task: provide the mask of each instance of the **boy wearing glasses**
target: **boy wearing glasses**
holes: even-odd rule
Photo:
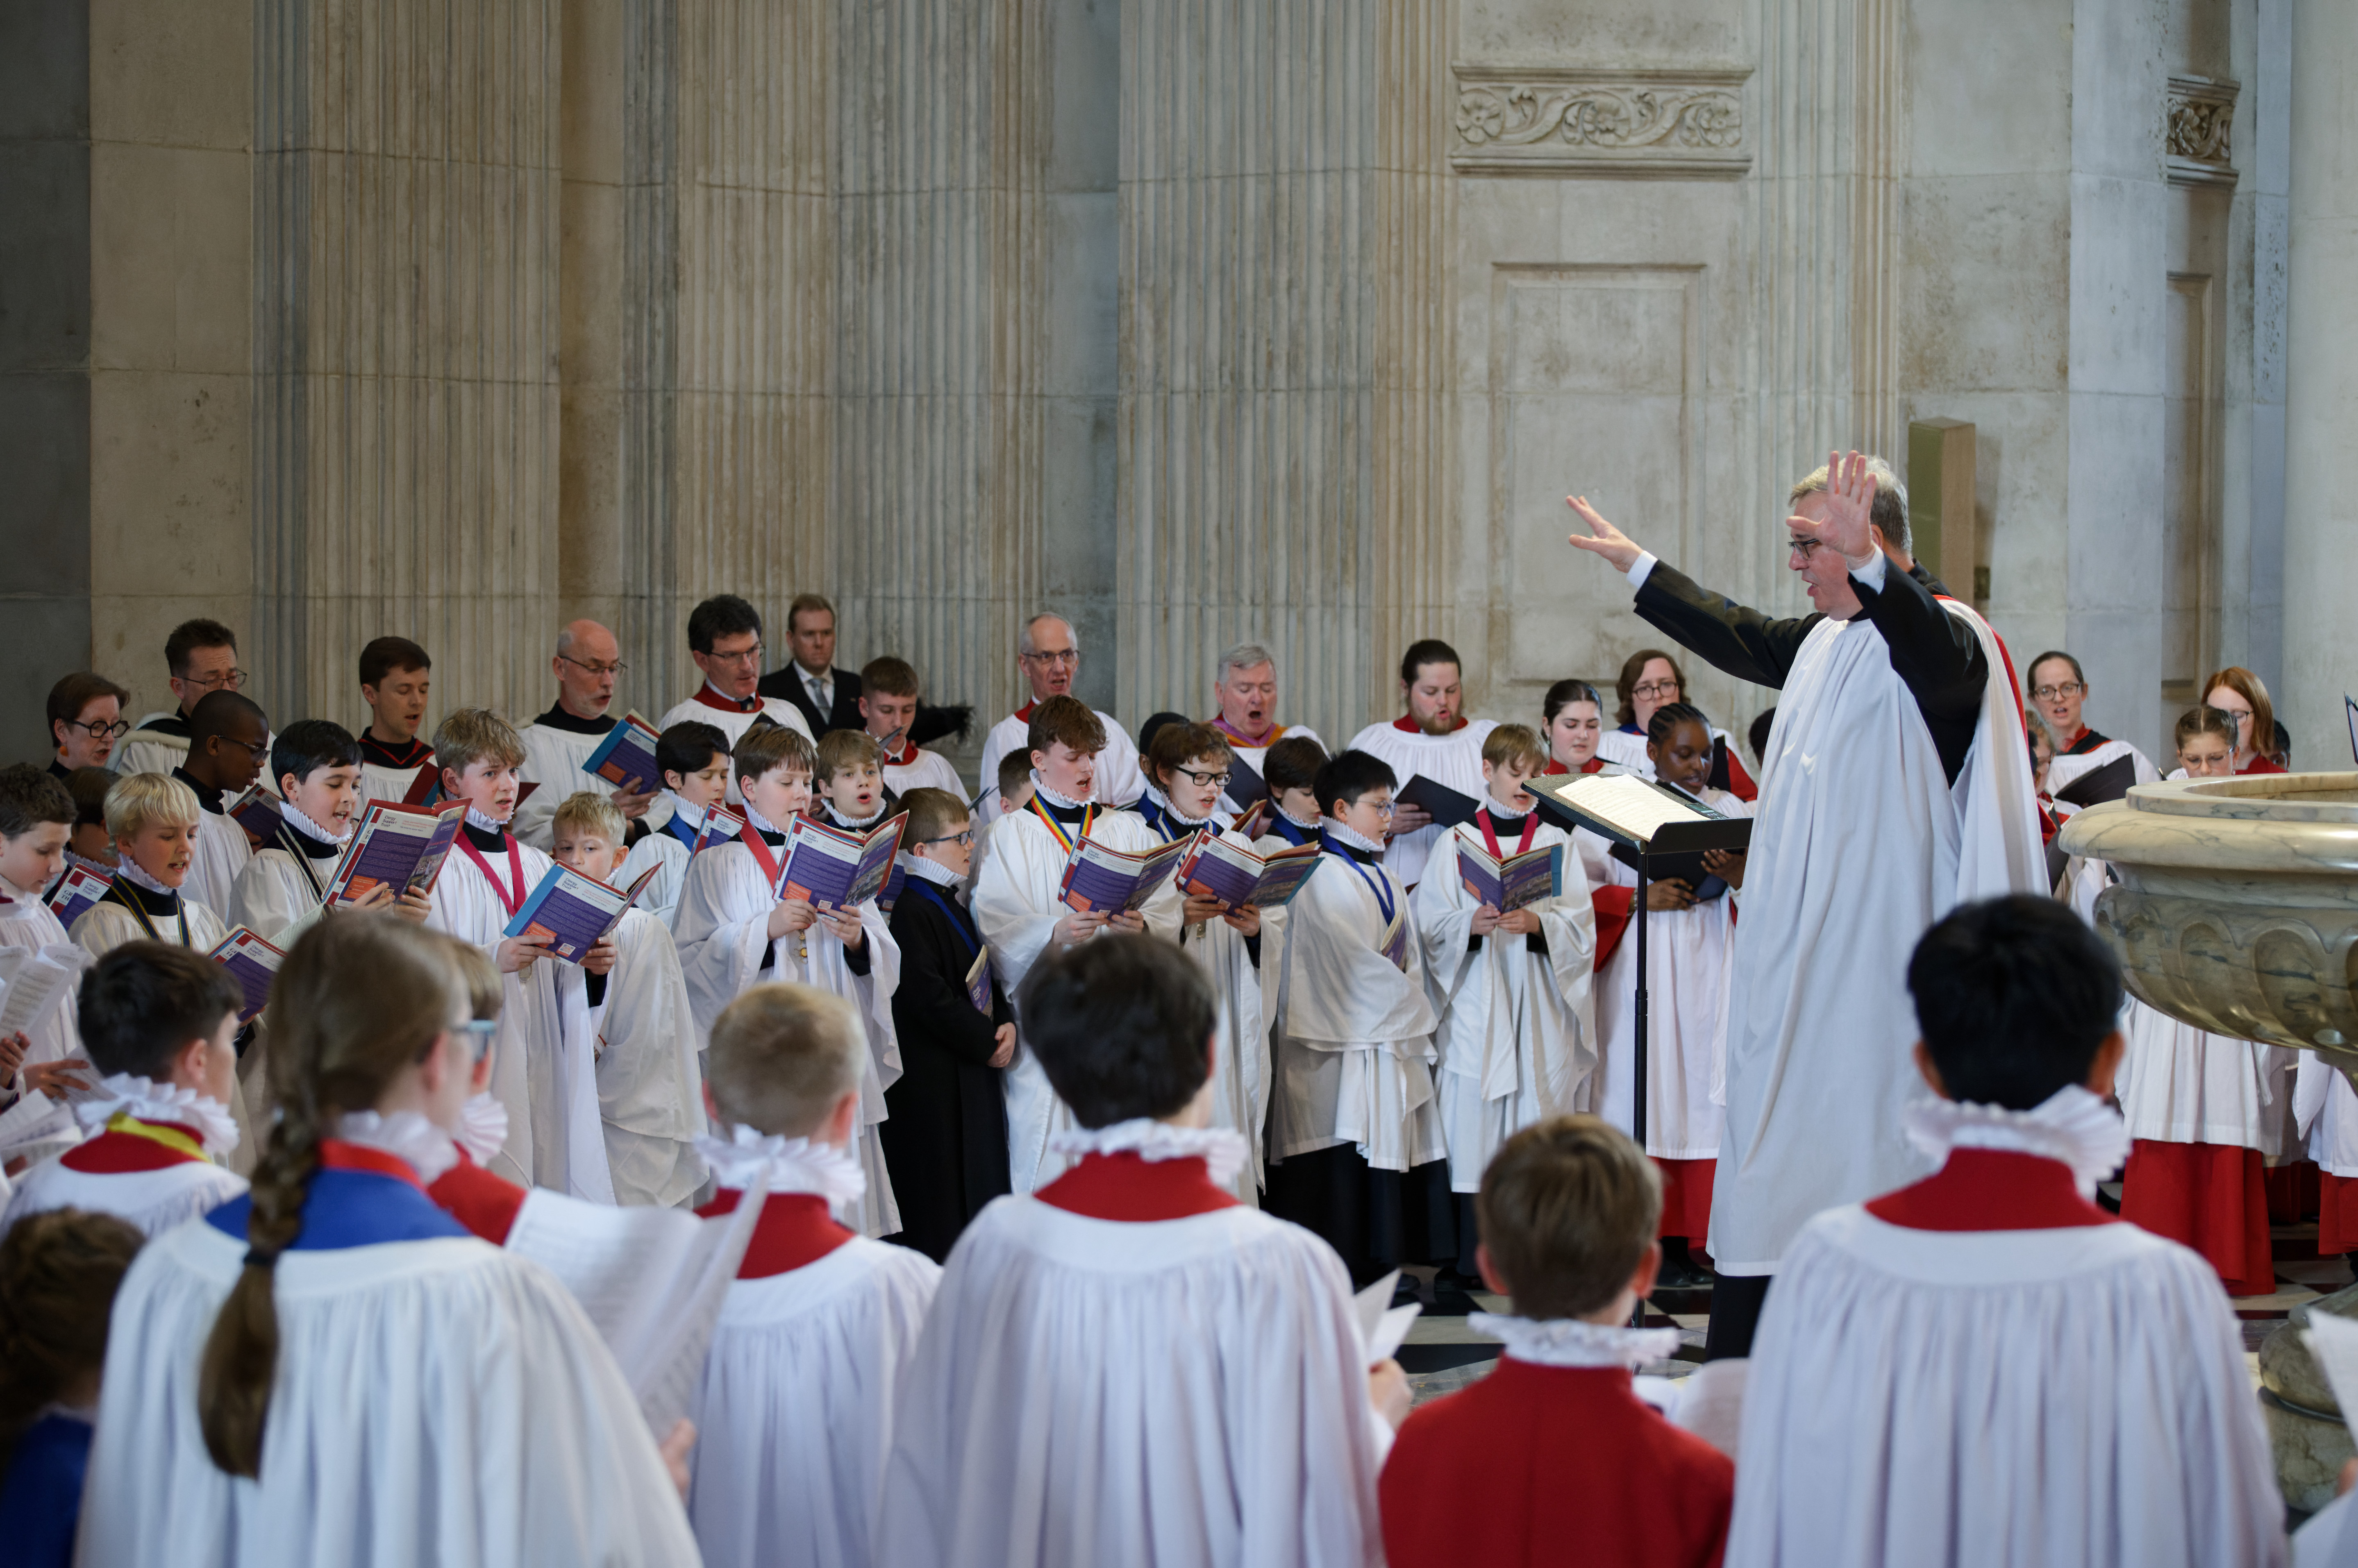
[[[431,676],[430,657],[420,645],[406,638],[387,635],[368,642],[358,657],[358,674],[362,696],[373,717],[356,739],[362,760],[362,806],[373,800],[404,801],[408,795],[421,769],[433,766],[433,749],[418,733],[428,699]]]
[[[753,606],[739,596],[723,594],[702,601],[690,612],[687,629],[691,657],[704,677],[696,694],[668,709],[656,728],[663,730],[689,719],[709,723],[721,730],[731,750],[755,726],[782,725],[815,741],[811,726],[795,705],[783,698],[763,697],[758,692],[763,654],[763,622]],[[742,799],[738,784],[732,781],[727,797],[732,807]]]
[[[193,790],[201,810],[186,890],[189,896],[211,911],[229,911],[238,879],[252,857],[252,845],[243,827],[227,815],[227,810],[261,775],[271,752],[271,735],[263,709],[235,690],[218,690],[200,698],[189,714],[189,746],[184,761],[171,775]]]
[[[218,690],[241,691],[247,673],[238,668],[235,635],[226,625],[207,617],[181,622],[168,634],[165,653],[177,709],[147,715],[114,749],[108,763],[119,775],[144,773],[168,773],[182,762],[189,746],[190,717],[195,707],[206,695]]]
[[[129,697],[126,690],[113,681],[91,672],[79,672],[63,676],[51,689],[46,705],[54,752],[48,771],[62,784],[77,767],[105,767],[116,743],[131,728],[120,717],[122,703]]]
[[[978,777],[979,787],[987,791],[995,783],[1000,761],[1009,753],[1031,750],[1030,727],[1034,712],[1052,697],[1071,696],[1079,664],[1076,636],[1069,622],[1054,614],[1040,614],[1029,621],[1020,637],[1017,652],[1019,670],[1032,696],[1022,707],[993,726],[985,740]],[[1131,806],[1144,791],[1138,752],[1126,730],[1110,714],[1094,714],[1107,737],[1095,762],[1095,800],[1109,808]]]
[[[2086,727],[2082,711],[2091,689],[2077,657],[2060,650],[2050,650],[2034,658],[2025,677],[2025,687],[2033,708],[2047,721],[2056,750],[2042,787],[2050,796],[2087,773],[2125,756],[2134,759],[2136,784],[2158,783],[2161,776],[2153,762],[2129,741],[2111,739]]]
[[[568,623],[559,633],[549,667],[558,685],[556,703],[519,732],[526,755],[517,778],[538,786],[517,808],[511,828],[521,840],[546,852],[552,846],[552,816],[561,800],[579,789],[597,788],[607,794],[629,823],[628,835],[632,844],[669,818],[670,803],[661,798],[663,780],[649,781],[645,790],[604,789],[603,782],[584,775],[583,765],[621,719],[609,712],[620,676],[625,672],[614,634],[599,622],[585,619]]]
[[[964,800],[946,790],[919,787],[901,797],[910,820],[902,844],[909,879],[891,915],[891,933],[901,950],[901,982],[892,1000],[895,1030],[902,1043],[903,1076],[884,1091],[889,1116],[878,1130],[901,1206],[903,1243],[942,1262],[964,1228],[991,1200],[1011,1191],[1003,1076],[1017,1049],[1013,1013],[993,962],[970,990],[968,979],[984,943],[964,895],[974,856],[975,826]]]

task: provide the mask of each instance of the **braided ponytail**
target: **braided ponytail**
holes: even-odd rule
[[[210,1455],[226,1473],[259,1479],[265,1428],[280,1346],[273,1282],[278,1257],[298,1238],[308,1185],[319,1166],[319,1141],[341,1113],[372,1108],[406,1068],[424,1059],[453,1021],[467,1016],[467,997],[436,936],[384,914],[341,914],[315,925],[291,948],[274,984],[268,1009],[271,1048],[265,1065],[279,1111],[253,1178],[246,1261],[208,1337],[200,1370],[199,1422]]]
[[[140,1230],[113,1215],[69,1208],[35,1214],[19,1220],[0,1241],[0,1467],[4,1467],[16,1443],[46,1406],[59,1400],[78,1379],[103,1367],[111,1305],[117,1288],[143,1239]]]

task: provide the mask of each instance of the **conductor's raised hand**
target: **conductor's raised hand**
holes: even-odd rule
[[[1567,496],[1567,503],[1590,531],[1585,535],[1576,531],[1568,535],[1568,542],[1576,548],[1602,557],[1618,571],[1627,573],[1644,553],[1641,547],[1595,510],[1583,496]]]
[[[1795,513],[1786,520],[1789,530],[1793,535],[1816,537],[1822,546],[1834,549],[1848,563],[1866,563],[1876,548],[1870,524],[1871,510],[1877,492],[1877,480],[1868,472],[1866,457],[1856,451],[1829,454],[1828,486],[1823,504],[1823,517],[1816,521]]]

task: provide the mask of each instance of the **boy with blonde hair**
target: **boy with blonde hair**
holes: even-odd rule
[[[855,1206],[867,1177],[850,1146],[860,1127],[868,1049],[861,1017],[843,997],[807,986],[767,982],[754,986],[724,1008],[711,1030],[707,1100],[728,1134],[702,1140],[719,1192],[700,1215],[730,1214],[756,1176],[767,1177],[768,1197],[715,1334],[691,1416],[698,1431],[688,1510],[706,1563],[715,1568],[749,1568],[779,1562],[868,1563],[900,1373],[914,1350],[941,1271],[921,1253],[856,1236],[831,1215]]]
[[[506,1179],[603,1202],[613,1201],[594,1069],[594,1036],[587,979],[611,972],[620,956],[611,940],[598,944],[579,966],[555,959],[542,942],[503,932],[553,863],[547,856],[517,839],[505,828],[515,809],[525,749],[514,728],[487,708],[460,708],[444,717],[433,742],[445,794],[468,804],[467,818],[435,884],[429,925],[483,950],[502,973],[506,994],[494,1051],[492,1088],[508,1113],[507,1144],[490,1168]]]
[[[734,745],[734,762],[747,825],[736,842],[709,848],[690,861],[673,927],[696,1023],[709,1032],[729,1004],[758,983],[792,980],[832,992],[855,1007],[870,1047],[856,1149],[867,1176],[856,1228],[871,1238],[896,1234],[902,1221],[875,1130],[887,1115],[884,1093],[902,1072],[891,1003],[900,979],[900,951],[873,900],[849,910],[820,910],[805,899],[779,896],[791,824],[809,810],[816,754],[812,741],[798,730],[776,728],[748,734]]]
[[[1717,1563],[1726,1546],[1735,1475],[1731,1462],[1702,1439],[1673,1426],[1633,1392],[1634,1367],[1671,1354],[1678,1333],[1625,1327],[1660,1266],[1660,1177],[1629,1137],[1593,1116],[1557,1116],[1508,1138],[1483,1175],[1478,1202],[1481,1274],[1491,1292],[1512,1297],[1512,1315],[1475,1314],[1468,1325],[1505,1342],[1497,1368],[1474,1385],[1418,1409],[1401,1427],[1379,1483],[1386,1555],[1401,1564],[1452,1557],[1498,1565],[1559,1563],[1575,1540],[1582,1562],[1697,1568]]]
[[[193,899],[183,888],[195,858],[195,841],[202,814],[194,791],[179,781],[157,773],[123,775],[106,798],[106,826],[120,862],[108,893],[76,919],[70,939],[98,957],[126,942],[144,938],[209,952],[228,931],[218,913]]]
[[[693,1142],[707,1130],[699,1096],[698,1059],[702,1047],[670,931],[654,915],[634,906],[611,934],[619,956],[610,974],[588,976],[588,994],[595,1034],[596,1075],[608,1162],[617,1203],[684,1206],[703,1184],[706,1172]],[[551,818],[553,860],[582,875],[611,884],[624,853],[627,819],[607,793],[582,790],[559,802]]]

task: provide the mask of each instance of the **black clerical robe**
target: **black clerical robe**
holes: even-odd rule
[[[988,1017],[970,1001],[964,979],[981,945],[973,919],[950,891],[912,876],[892,909],[889,928],[901,951],[901,976],[892,1004],[904,1068],[901,1078],[884,1091],[890,1116],[878,1129],[903,1222],[901,1241],[943,1261],[966,1225],[993,1198],[1011,1192],[1002,1071],[988,1065],[997,1048],[996,1029],[1014,1017],[995,973],[991,979],[991,1010]]]

